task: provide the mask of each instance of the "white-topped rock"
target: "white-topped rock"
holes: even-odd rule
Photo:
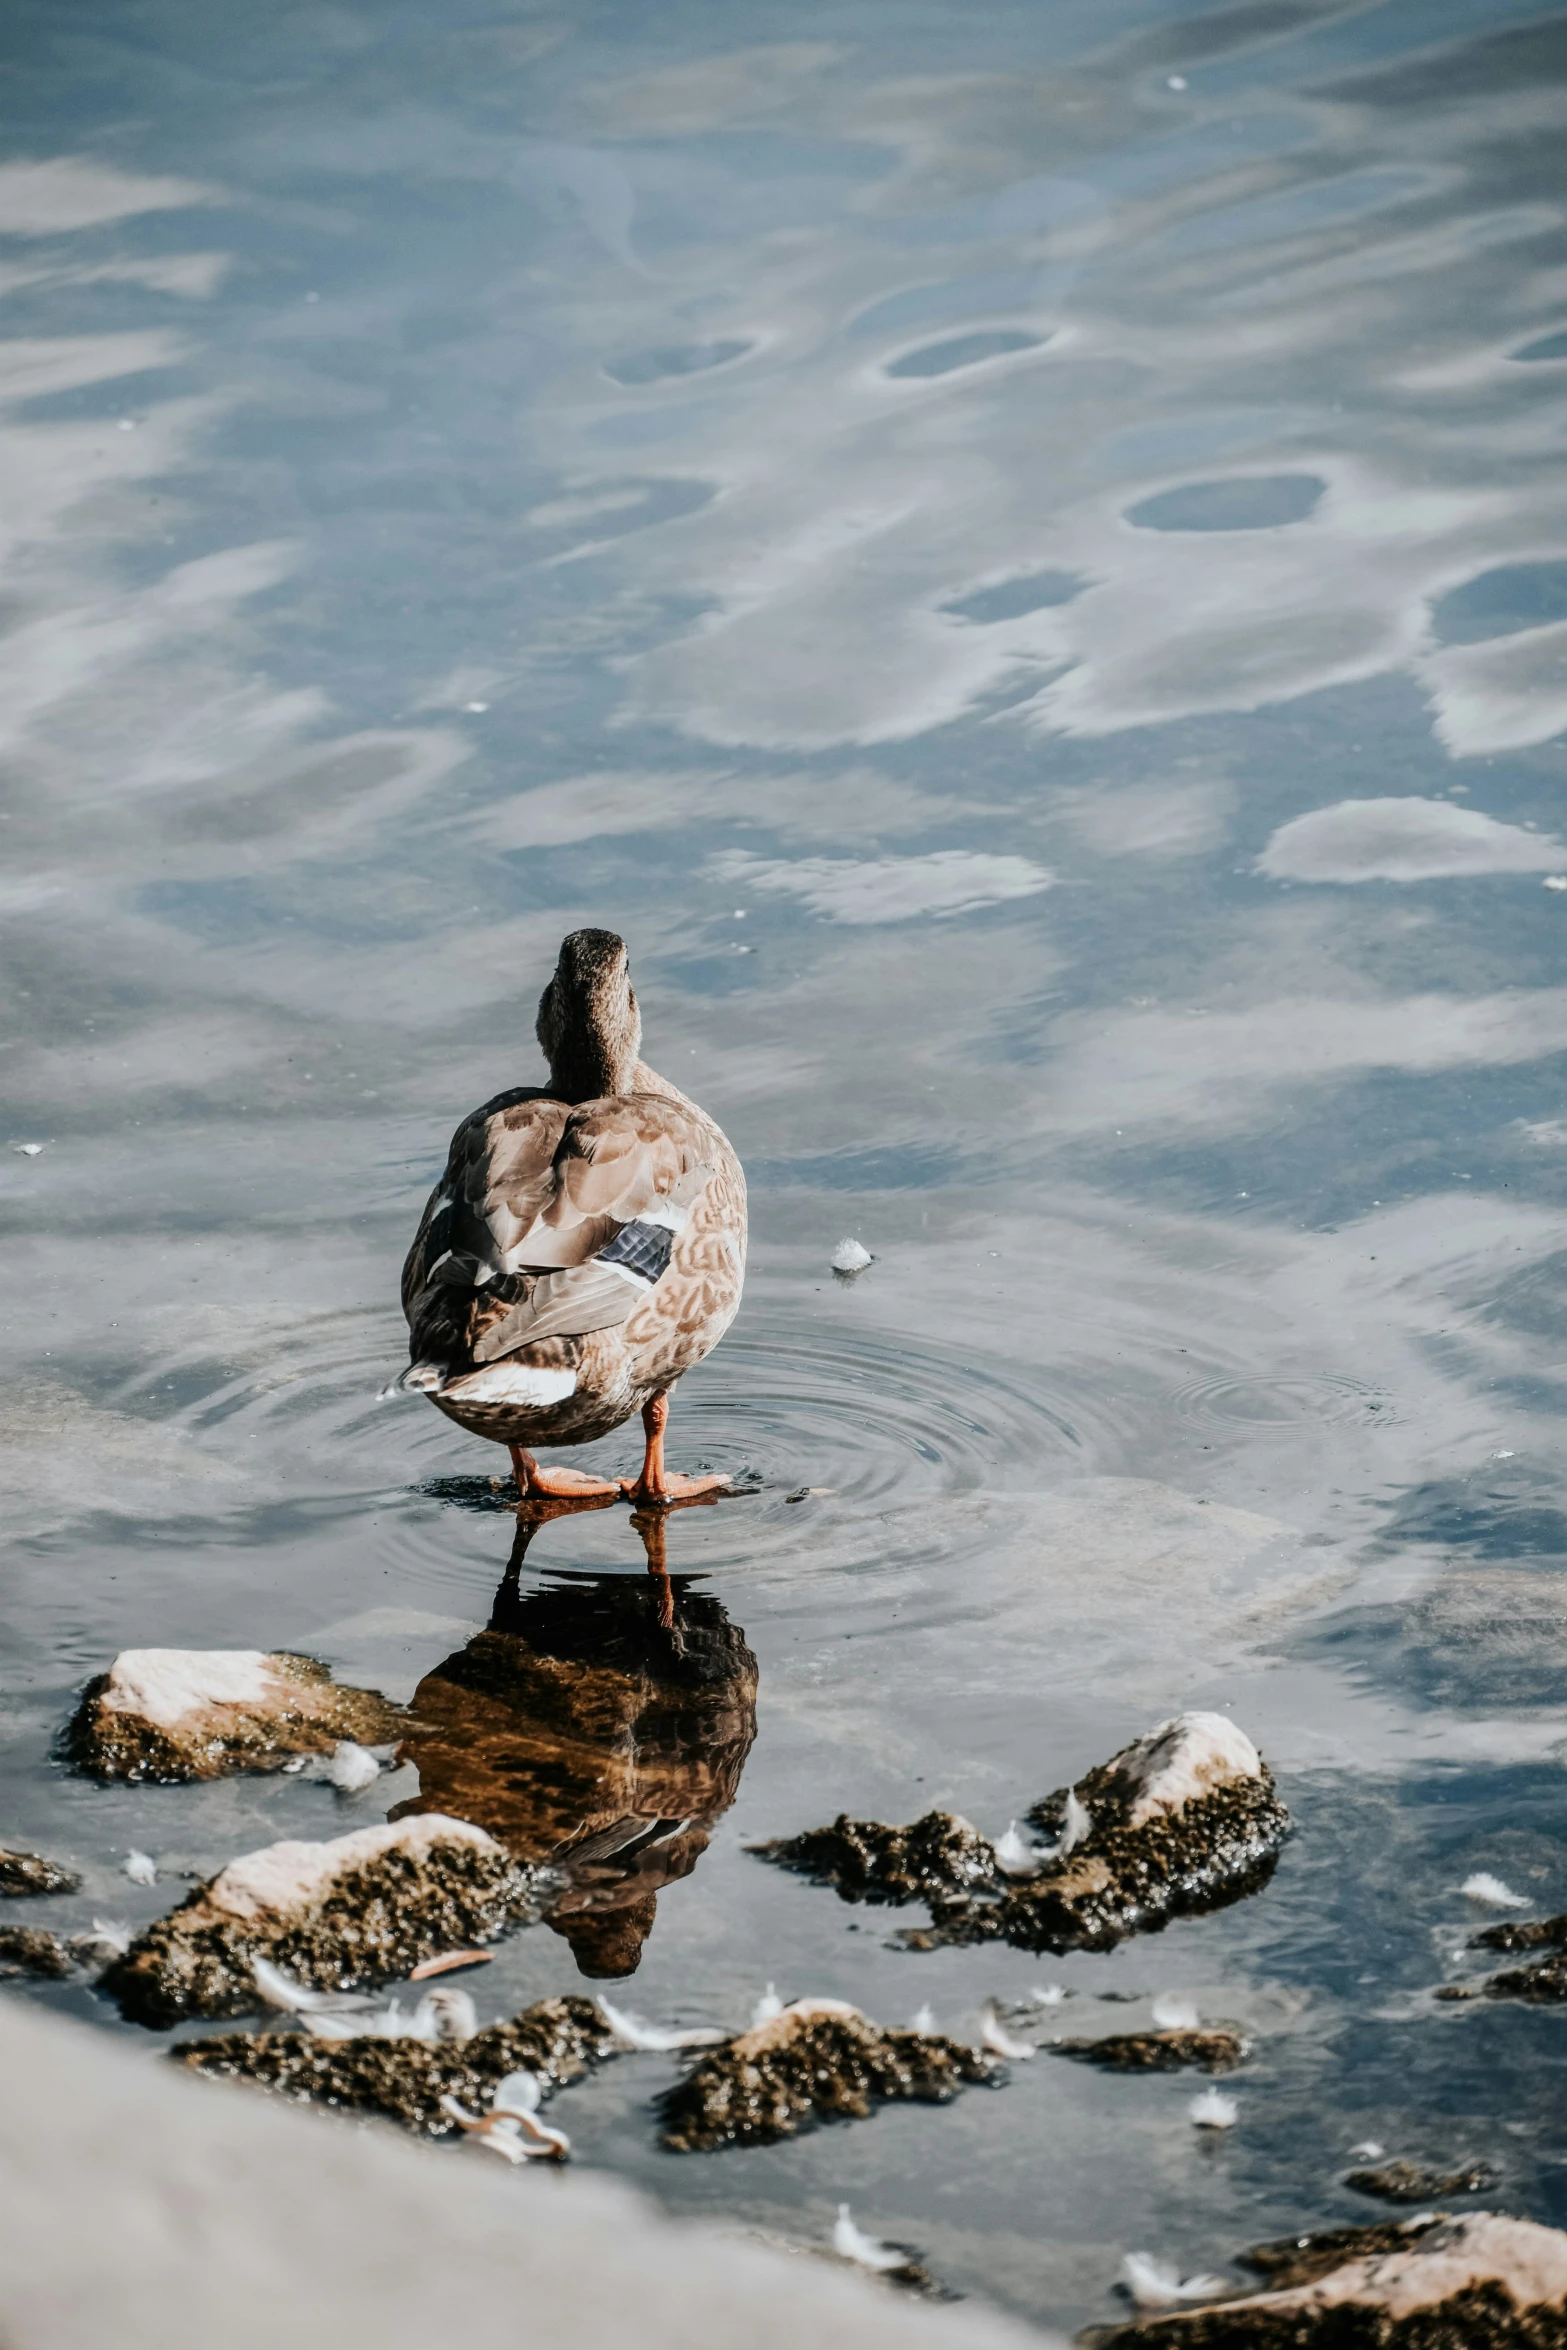
[[[1534,2222],[1477,2212],[1460,2218],[1410,2221],[1397,2234],[1387,2228],[1364,2231],[1373,2241],[1359,2254],[1344,2246],[1345,2257],[1299,2281],[1291,2281],[1289,2245],[1261,2248],[1247,2263],[1260,2266],[1264,2250],[1282,2281],[1280,2287],[1122,2329],[1101,2340],[1101,2350],[1180,2344],[1193,2329],[1205,2340],[1221,2314],[1225,2344],[1300,2344],[1375,2341],[1396,2350],[1407,2325],[1411,2342],[1462,2341],[1471,2350],[1512,2343],[1567,2340],[1567,2234]],[[1302,2269],[1314,2265],[1310,2236],[1297,2239]]]
[[[310,1990],[367,1988],[407,1976],[424,1958],[489,1940],[533,1914],[530,1872],[517,1866],[503,1846],[473,1824],[438,1814],[422,1814],[322,1842],[283,1840],[234,1860],[138,1937],[101,1980],[133,2019],[162,2026],[190,2015],[235,2015],[261,2004],[254,1986],[254,1960],[262,1957]]]
[[[1110,1768],[1118,1770],[1134,1783],[1135,1791],[1126,1825],[1138,1829],[1157,1816],[1175,1816],[1188,1804],[1226,1788],[1262,1778],[1263,1768],[1257,1748],[1243,1730],[1228,1717],[1212,1712],[1188,1712],[1168,1720],[1113,1758]]]
[[[402,1711],[376,1691],[335,1685],[327,1666],[314,1659],[286,1652],[149,1648],[123,1651],[108,1671],[88,1685],[67,1735],[67,1749],[78,1766],[101,1777],[134,1781],[207,1779],[237,1770],[273,1770],[293,1755],[332,1752],[341,1741],[372,1745],[395,1740],[406,1725]]]

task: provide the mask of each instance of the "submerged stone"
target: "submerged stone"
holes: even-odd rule
[[[1037,1952],[1109,1947],[1133,1932],[1157,1929],[1176,1915],[1218,1908],[1260,1888],[1270,1876],[1289,1823],[1270,1774],[1248,1737],[1223,1715],[1192,1713],[1167,1721],[1068,1788],[1059,1789],[1027,1813],[1028,1827],[1041,1837],[1036,1874],[1019,1876],[1015,1857],[1002,1868],[993,1847],[961,1818],[934,1811],[904,1830],[841,1816],[832,1826],[752,1848],[759,1856],[835,1887],[844,1900],[898,1903],[921,1897],[930,1904],[932,1923],[903,1937],[912,1948],[1000,1939]]]
[[[495,1937],[533,1914],[532,1877],[480,1828],[436,1814],[359,1831],[324,1843],[284,1841],[237,1859],[141,1933],[99,1980],[130,2019],[160,2028],[191,2016],[241,2014],[259,2005],[251,1961],[262,1956],[309,1990],[368,1989],[406,1976],[422,1960]]]
[[[41,1928],[0,1925],[0,1975],[22,1974],[51,1979],[63,1979],[75,1971],[75,1961],[68,1947],[52,1932]]]
[[[535,2075],[546,2092],[580,2077],[588,2066],[616,2052],[616,2039],[593,2003],[580,1996],[540,2000],[510,2020],[489,2025],[465,2041],[431,2044],[423,2040],[368,2037],[329,2041],[298,2033],[231,2034],[179,2044],[168,2053],[192,2071],[212,2077],[246,2081],[294,2101],[383,2114],[427,2136],[455,2135],[459,2124],[440,2107],[444,2095],[480,2112],[487,2111],[494,2090],[507,2074],[521,2069]]]
[[[1443,2217],[1398,2228],[1334,2231],[1300,2241],[1303,2268],[1280,2257],[1272,2289],[1091,2333],[1098,2350],[1560,2350],[1567,2337],[1567,2234],[1535,2223],[1482,2213],[1455,2220]],[[1246,2258],[1253,2267],[1290,2247],[1263,2246]]]
[[[1513,1952],[1544,1948],[1567,1950],[1567,1913],[1543,1920],[1503,1922],[1483,1930],[1472,1938],[1471,1947]]]
[[[1486,1980],[1481,1988],[1483,1996],[1494,1998],[1514,1998],[1541,2004],[1553,2004],[1567,2001],[1567,1953],[1557,1953],[1530,1966],[1501,1970]]]
[[[372,1745],[394,1741],[408,1729],[407,1714],[376,1691],[337,1686],[325,1663],[281,1651],[144,1649],[127,1651],[87,1687],[64,1737],[64,1751],[79,1768],[105,1778],[130,1781],[211,1779],[235,1771],[270,1771],[298,1754],[329,1754],[340,1740]]]
[[[1224,2073],[1239,2067],[1250,2051],[1250,2042],[1232,2030],[1213,2028],[1164,2030],[1057,2041],[1051,2044],[1051,2052],[1119,2071],[1167,2071],[1191,2067],[1210,2073]]]
[[[1419,2204],[1446,2197],[1485,2191],[1498,2185],[1498,2174],[1491,2166],[1481,2161],[1448,2173],[1422,2168],[1401,2158],[1375,2169],[1358,2170],[1347,2175],[1344,2184],[1357,2192],[1395,2203]]]
[[[802,2001],[704,2055],[662,2099],[663,2145],[676,2152],[768,2144],[793,2135],[815,2119],[867,2118],[875,2102],[902,2100],[944,2103],[966,2085],[995,2078],[995,2059],[943,2035],[882,2028],[839,2001]]]
[[[21,1897],[73,1892],[79,1888],[80,1878],[75,1872],[40,1855],[24,1851],[0,1848],[0,1897]]]

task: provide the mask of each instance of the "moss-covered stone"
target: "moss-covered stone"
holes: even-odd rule
[[[748,1847],[754,1854],[837,1891],[845,1901],[900,1905],[916,1899],[942,1903],[968,1887],[991,1887],[995,1878],[993,1847],[966,1820],[934,1809],[904,1828],[840,1814],[831,1826]]]
[[[1426,2169],[1401,2158],[1375,2169],[1362,2169],[1347,2174],[1344,2183],[1354,2191],[1389,2202],[1411,2204],[1429,2203],[1436,2199],[1486,2191],[1498,2184],[1497,2172],[1485,2162],[1469,2164],[1449,2173]]]
[[[294,2101],[383,2114],[426,2136],[454,2134],[457,2126],[440,2108],[441,2096],[450,2095],[477,2112],[487,2110],[494,2088],[507,2073],[520,2069],[535,2073],[546,2087],[564,2085],[616,2050],[616,2039],[591,2000],[572,1996],[537,2002],[511,2020],[490,2025],[465,2042],[432,2044],[371,2037],[331,2042],[295,2032],[227,2035],[182,2043],[168,2053],[191,2071],[212,2077],[245,2081]]]
[[[957,1816],[933,1811],[905,1829],[842,1815],[831,1826],[754,1848],[761,1857],[833,1886],[845,1900],[890,1903],[927,1900],[932,1922],[901,1937],[910,1948],[1000,1940],[1038,1953],[1108,1948],[1134,1932],[1158,1929],[1175,1916],[1211,1910],[1258,1890],[1270,1877],[1289,1822],[1270,1773],[1243,1736],[1219,1716],[1183,1716],[1035,1805],[1026,1817],[1049,1855],[1032,1878],[1006,1874],[996,1863],[993,1847]],[[1213,1724],[1223,1763],[1212,1768],[1190,1767],[1183,1756],[1161,1792],[1147,1759],[1196,1726],[1204,1737]],[[1068,1836],[1069,1805],[1077,1822],[1086,1811],[1089,1828]]]
[[[663,2144],[676,2153],[768,2144],[789,2137],[814,2120],[866,2118],[875,2102],[897,2100],[946,2103],[965,2085],[994,2079],[995,2060],[945,2036],[905,2030],[885,2030],[851,2010],[825,2011],[802,2004],[703,2055],[662,2100]]]
[[[370,1988],[405,1977],[418,1962],[445,1951],[487,1941],[535,1914],[532,1876],[480,1829],[436,1815],[351,1834],[326,1844],[280,1843],[230,1865],[145,1930],[100,1980],[129,2019],[162,2028],[191,2016],[234,2016],[256,2007],[251,1960],[262,1955],[306,1987],[325,1990]]]
[[[79,1888],[81,1878],[70,1869],[43,1856],[20,1850],[0,1849],[0,1897],[23,1897],[72,1892]]]
[[[75,1963],[68,1948],[54,1933],[41,1928],[0,1925],[0,1975],[24,1974],[47,1979],[64,1979],[74,1971]]]
[[[1270,2278],[1270,2290],[1107,2328],[1095,2328],[1078,2339],[1098,2350],[1562,2350],[1567,2341],[1567,2238],[1554,2229],[1483,2213],[1456,2220],[1439,2215],[1411,2225],[1328,2231],[1257,2248],[1243,2259]]]
[[[88,1685],[61,1741],[63,1755],[80,1769],[109,1780],[177,1782],[209,1779],[235,1772],[277,1770],[293,1755],[329,1754],[340,1740],[385,1745],[409,1733],[407,1712],[375,1691],[335,1685],[328,1666],[312,1657],[285,1652],[143,1650],[126,1652]]]
[[[1118,2071],[1167,2071],[1193,2067],[1208,2073],[1227,2073],[1241,2064],[1249,2053],[1250,2043],[1236,2031],[1217,2029],[1165,2030],[1058,2041],[1051,2044],[1051,2052]]]

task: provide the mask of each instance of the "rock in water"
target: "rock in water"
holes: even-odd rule
[[[1491,2190],[1499,2184],[1496,2171],[1484,2162],[1472,2163],[1449,2173],[1423,2168],[1399,2158],[1376,2169],[1357,2170],[1347,2174],[1344,2184],[1359,2193],[1395,2203],[1428,2204],[1439,2199]]]
[[[703,2056],[663,2099],[663,2145],[677,2152],[766,2144],[791,2136],[812,2119],[866,2118],[874,2101],[947,2102],[966,2084],[992,2080],[996,2069],[992,2058],[946,2036],[882,2028],[837,2001],[802,2001]]]
[[[75,1872],[42,1856],[28,1852],[0,1848],[0,1897],[22,1897],[72,1892],[79,1888],[80,1878]]]
[[[1249,2042],[1239,2033],[1223,2028],[1177,2029],[1056,2041],[1050,2045],[1051,2052],[1119,2071],[1165,2071],[1192,2067],[1210,2073],[1230,2072],[1242,2063],[1249,2052]]]
[[[425,1815],[318,1843],[283,1841],[237,1859],[140,1934],[100,1981],[130,2019],[161,2028],[189,2016],[242,2014],[258,2005],[250,1962],[263,1956],[308,1989],[370,1988],[406,1976],[416,1963],[459,1946],[486,1941],[534,1914],[531,1876],[480,1828],[439,1815]]]
[[[440,2106],[444,2095],[482,2112],[488,2109],[495,2089],[508,2073],[521,2070],[536,2076],[544,2090],[578,2079],[589,2065],[616,2053],[617,2041],[592,2001],[572,1996],[537,2002],[509,2021],[489,2025],[464,2042],[432,2044],[419,2040],[369,2037],[327,2042],[299,2033],[232,2034],[178,2044],[168,2054],[202,2075],[246,2081],[299,2102],[382,2113],[429,2137],[456,2133],[458,2125]]]
[[[88,1686],[64,1738],[65,1752],[78,1767],[107,1779],[177,1781],[214,1778],[234,1771],[275,1769],[294,1754],[331,1753],[340,1740],[376,1745],[400,1737],[408,1727],[406,1714],[377,1692],[334,1685],[328,1667],[313,1658],[280,1652],[143,1649],[124,1652]]]
[[[1224,1715],[1191,1712],[1164,1723],[1077,1782],[1034,1805],[1026,1820],[1043,1841],[1039,1873],[1021,1880],[997,1866],[994,1849],[963,1820],[936,1811],[903,1830],[841,1816],[834,1826],[754,1848],[762,1857],[834,1886],[844,1899],[900,1903],[921,1896],[931,1905],[932,1925],[905,1937],[915,1947],[1000,1939],[1037,1952],[1109,1947],[1133,1932],[1159,1927],[1175,1915],[1216,1908],[1260,1888],[1270,1875],[1289,1823],[1270,1774],[1248,1737]]]
[[[49,1979],[63,1979],[75,1972],[75,1963],[69,1948],[52,1932],[41,1928],[0,1925],[0,1976],[23,1974]]]
[[[1096,2350],[1505,2350],[1556,2350],[1567,2338],[1567,2235],[1549,2227],[1490,2214],[1410,2223],[1406,2229],[1341,2230],[1262,2248],[1247,2258],[1254,2267],[1278,2253],[1274,2288],[1214,2305],[1095,2332]]]

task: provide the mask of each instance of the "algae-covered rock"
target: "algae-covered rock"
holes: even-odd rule
[[[490,1939],[533,1914],[532,1877],[480,1828],[438,1815],[427,1815],[317,1843],[284,1841],[237,1859],[145,1930],[107,1970],[100,1983],[131,2019],[161,2028],[190,2016],[240,2014],[256,2007],[251,1961],[263,1956],[308,1989],[366,1989],[405,1976],[424,1959]]]
[[[327,1666],[307,1656],[244,1650],[141,1649],[122,1652],[108,1672],[91,1681],[65,1734],[64,1751],[78,1767],[107,1779],[175,1781],[210,1779],[230,1772],[275,1770],[294,1754],[329,1753],[340,1740],[370,1745],[394,1741],[409,1728],[406,1713],[375,1691],[335,1685]]]
[[[1118,2071],[1167,2071],[1193,2067],[1208,2073],[1227,2073],[1243,2063],[1251,2044],[1239,2033],[1222,2028],[1162,2030],[1055,2041],[1050,2052]]]
[[[511,2020],[489,2025],[465,2041],[432,2044],[421,2039],[368,2037],[328,2041],[300,2033],[231,2034],[179,2044],[168,2054],[191,2070],[207,2076],[246,2081],[295,2101],[379,2113],[433,2138],[455,2132],[458,2125],[439,2105],[444,2095],[482,2112],[500,2080],[517,2069],[535,2074],[545,2090],[578,2079],[588,2066],[616,2052],[616,2038],[592,2002],[572,1995],[537,2002]]]
[[[832,1826],[748,1847],[754,1854],[835,1889],[846,1901],[899,1905],[917,1899],[940,1904],[967,1887],[991,1886],[996,1876],[993,1847],[969,1822],[952,1814],[933,1809],[908,1826],[900,1827],[838,1815]]]
[[[79,1888],[80,1878],[74,1871],[41,1855],[19,1850],[0,1848],[0,1897],[21,1897],[73,1892]]]
[[[875,2102],[898,2100],[946,2103],[965,2085],[994,2078],[995,2059],[942,2035],[881,2028],[840,2001],[803,2001],[702,2056],[662,2100],[663,2145],[677,2152],[766,2144],[792,2136],[813,2119],[866,2118]]]
[[[47,1979],[62,1979],[74,1972],[75,1962],[69,1949],[54,1933],[42,1928],[0,1925],[0,1976],[24,1974]]]
[[[1567,2339],[1567,2236],[1554,2229],[1489,2213],[1457,2219],[1441,2218],[1400,2232],[1385,2228],[1304,2239],[1311,2266],[1304,2276],[1281,2261],[1273,2289],[1093,2332],[1097,2350],[1560,2350]],[[1280,2247],[1264,2247],[1249,2257],[1253,2263]]]
[[[1344,2184],[1354,2191],[1389,2202],[1411,2204],[1429,2204],[1433,2200],[1489,2190],[1498,2184],[1497,2172],[1485,2162],[1471,2163],[1448,2173],[1421,2167],[1403,2159],[1396,2159],[1378,2168],[1357,2170],[1346,2175]]]
[[[932,1924],[904,1935],[911,1947],[1000,1939],[1037,1952],[1109,1947],[1133,1932],[1157,1929],[1174,1916],[1224,1906],[1267,1882],[1289,1823],[1270,1774],[1248,1737],[1225,1716],[1192,1712],[1164,1723],[1077,1782],[1040,1801],[1027,1815],[1028,1826],[1043,1839],[1031,1858],[998,1860],[996,1849],[954,1815],[933,1812],[904,1830],[841,1816],[833,1826],[754,1848],[762,1857],[834,1886],[844,1899],[901,1903],[919,1895],[930,1904]]]

